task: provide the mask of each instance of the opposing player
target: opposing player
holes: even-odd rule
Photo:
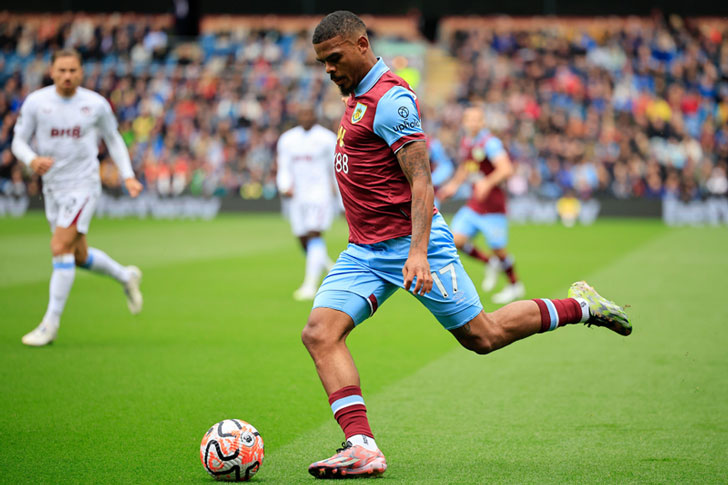
[[[508,223],[506,215],[506,195],[501,185],[513,172],[512,163],[500,139],[492,135],[485,127],[484,113],[477,106],[465,109],[462,122],[465,133],[460,146],[460,163],[453,178],[436,193],[443,201],[455,194],[460,186],[467,181],[472,182],[472,194],[466,205],[459,209],[452,221],[452,230],[456,247],[465,253],[485,263],[485,276],[482,283],[483,291],[491,291],[497,283],[498,268],[504,272],[509,282],[505,288],[493,296],[493,302],[500,304],[508,303],[526,295],[524,285],[518,280],[514,266],[514,258],[507,252],[508,230]],[[478,233],[482,233],[488,245],[496,257],[490,256],[474,245],[472,239]]]
[[[569,290],[569,298],[558,300],[541,299],[514,302],[490,314],[484,312],[473,284],[463,269],[451,234],[441,215],[434,209],[430,167],[417,99],[408,85],[372,53],[365,25],[354,13],[339,10],[326,16],[314,30],[313,41],[316,57],[332,80],[349,99],[339,128],[335,159],[335,170],[350,230],[349,245],[341,254],[316,294],[311,313],[302,334],[302,340],[313,359],[333,412],[345,435],[345,442],[334,456],[310,465],[309,472],[317,478],[331,478],[381,475],[386,469],[387,463],[375,440],[368,421],[358,373],[345,341],[354,327],[367,319],[400,287],[410,291],[464,347],[480,354],[486,354],[525,337],[571,323],[583,322],[606,327],[623,335],[631,334],[631,326],[622,308],[600,296],[584,282],[575,283]]]
[[[337,193],[333,172],[333,157],[337,139],[334,133],[316,123],[314,107],[310,104],[304,104],[298,107],[297,116],[298,125],[282,134],[277,143],[277,160],[278,164],[277,181],[279,192],[285,197],[290,198],[288,210],[289,219],[294,235],[298,237],[306,255],[305,277],[302,285],[294,293],[294,300],[313,300],[323,272],[333,264],[328,255],[326,245],[321,233],[330,227],[335,211]]]
[[[62,313],[74,280],[76,266],[114,278],[123,286],[131,313],[136,314],[142,310],[142,296],[140,290],[141,272],[136,266],[123,266],[99,249],[88,247],[86,236],[101,189],[98,157],[98,135],[102,136],[109,152],[118,167],[127,190],[135,198],[143,188],[134,176],[126,147],[117,129],[117,124],[109,103],[97,93],[80,87],[83,75],[80,54],[74,50],[58,50],[52,56],[50,74],[54,84],[31,93],[24,102],[14,129],[12,151],[17,158],[42,177],[46,215],[52,232],[51,243],[53,270],[50,281],[50,297],[46,312],[38,327],[21,339],[24,344],[32,346],[44,346],[56,339]],[[35,150],[29,145],[35,134]]]

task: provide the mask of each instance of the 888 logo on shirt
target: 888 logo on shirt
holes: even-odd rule
[[[348,165],[348,156],[347,154],[336,151],[334,157],[334,166],[337,173],[342,172],[347,175],[349,170]]]

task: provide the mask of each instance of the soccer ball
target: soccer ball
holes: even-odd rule
[[[200,449],[200,459],[207,472],[217,480],[228,481],[248,481],[259,469],[264,457],[264,446],[263,441],[256,428],[244,421],[236,419],[227,419],[212,426],[205,434],[202,439]]]

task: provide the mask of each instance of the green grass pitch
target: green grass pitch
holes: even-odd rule
[[[604,220],[591,227],[512,226],[510,245],[530,297],[564,297],[570,282],[584,277],[606,296],[630,306],[635,331],[627,339],[600,328],[572,326],[522,341],[486,357],[463,350],[412,297],[400,291],[348,339],[359,369],[372,427],[390,465],[382,483],[728,483],[728,231],[724,228],[668,228],[657,221]],[[19,338],[37,324],[46,307],[50,266],[47,225],[39,213],[0,221],[0,483],[213,483],[199,462],[199,443],[208,426],[224,418],[246,419],[259,429],[266,443],[266,458],[254,482],[270,484],[311,483],[307,465],[332,453],[342,440],[309,357],[299,340],[311,304],[294,302],[290,296],[302,279],[304,256],[279,215],[225,215],[211,221],[94,220],[89,241],[125,264],[138,264],[144,271],[145,310],[135,318],[127,313],[121,288],[110,280],[78,270],[57,341],[50,348],[24,348]],[[346,225],[339,220],[326,237],[333,257],[346,245]],[[475,262],[463,261],[478,284],[483,270]]]

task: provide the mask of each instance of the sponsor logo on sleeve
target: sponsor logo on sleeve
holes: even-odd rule
[[[398,113],[400,116],[401,117],[405,119],[409,116],[409,109],[405,106],[400,106],[398,109]]]
[[[421,122],[419,118],[415,118],[415,119],[411,121],[407,119],[404,119],[399,123],[392,126],[393,131],[398,132],[403,132],[407,130],[417,130],[421,127]]]

